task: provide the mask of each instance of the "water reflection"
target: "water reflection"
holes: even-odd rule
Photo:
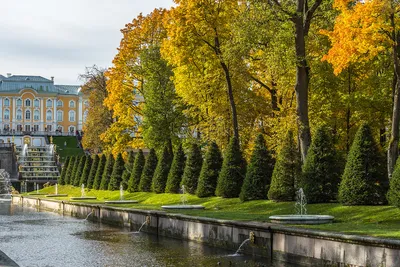
[[[0,249],[21,266],[113,266],[217,266],[217,262],[222,266],[295,266],[281,263],[269,263],[267,259],[254,259],[250,257],[226,257],[233,252],[204,246],[197,243],[158,237],[142,233],[137,234],[108,226],[46,212],[38,212],[34,210],[6,204],[0,204]]]

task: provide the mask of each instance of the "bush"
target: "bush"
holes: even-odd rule
[[[317,130],[310,146],[308,150],[306,159],[303,168],[303,173],[299,187],[303,188],[303,190],[307,198],[307,203],[325,203],[337,198],[338,187],[340,180],[341,169],[338,156],[331,138],[328,133],[328,130],[324,127],[317,129]]]
[[[236,137],[232,137],[229,144],[224,156],[222,167],[218,179],[216,191],[216,195],[226,198],[233,198],[239,196],[245,175],[246,171],[246,162],[243,157],[240,147],[239,142]]]
[[[83,170],[87,156],[83,155],[80,159],[79,162],[75,175],[74,182],[73,186],[80,186],[79,182],[80,182],[82,176]]]
[[[171,162],[171,156],[169,152],[168,147],[169,146],[165,145],[162,152],[155,171],[152,182],[152,188],[153,192],[158,193],[163,193],[165,190],[166,182],[167,180]]]
[[[96,170],[95,177],[94,179],[92,188],[96,190],[98,190],[100,187],[101,182],[102,178],[102,173],[103,175],[105,164],[106,166],[106,161],[107,159],[105,155],[103,154],[100,158],[97,169]]]
[[[90,167],[90,170],[87,182],[87,188],[91,189],[93,188],[93,184],[94,182],[95,176],[98,166],[100,159],[100,157],[96,154],[94,157],[93,161]]]
[[[85,184],[85,187],[87,187],[88,178],[89,176],[90,170],[92,163],[92,159],[90,155],[87,155],[86,158],[83,170],[80,181],[79,182],[80,185]]]
[[[74,185],[75,181],[75,178],[78,167],[79,164],[82,156],[76,156],[76,159],[75,159],[73,167],[71,173],[70,182],[69,180],[70,184],[70,185]]]
[[[187,192],[191,194],[195,194],[197,187],[200,173],[203,159],[202,158],[201,151],[197,144],[193,143],[191,145],[187,154],[187,158],[182,178],[181,185],[184,185]]]
[[[222,162],[222,158],[221,153],[216,143],[212,142],[207,151],[201,169],[198,183],[198,187],[196,193],[198,197],[206,197],[213,196],[215,193],[219,173],[221,168]]]
[[[393,206],[400,207],[400,158],[398,158],[393,172],[390,181],[390,185],[389,190],[387,194],[387,198],[389,202],[389,204]]]
[[[293,133],[289,131],[285,139],[281,150],[277,158],[276,164],[275,164],[271,180],[271,184],[270,188],[268,192],[268,197],[270,200],[281,201],[292,201],[295,196],[295,185],[300,181],[301,173],[301,162],[300,155],[293,138]]]
[[[108,185],[108,190],[112,191],[115,190],[119,190],[122,183],[122,175],[125,169],[125,163],[124,161],[121,153],[120,152],[117,156],[117,157],[113,166],[113,170],[111,176],[110,181]]]
[[[145,159],[143,153],[144,152],[140,149],[136,155],[134,159],[133,167],[131,171],[128,183],[128,192],[136,192],[139,190],[139,186],[140,180],[143,170],[145,163]]]
[[[154,149],[150,149],[150,152],[145,162],[144,168],[142,174],[139,185],[139,190],[142,192],[150,192],[151,190],[151,186],[152,180],[157,164],[157,157]]]
[[[177,151],[175,152],[171,167],[171,169],[168,175],[168,177],[165,192],[168,193],[178,193],[184,170],[185,164],[185,156],[181,143],[178,147]]]
[[[274,161],[270,153],[267,149],[263,135],[259,134],[256,139],[254,148],[246,174],[246,176],[241,190],[240,197],[241,201],[245,201],[263,199],[267,198],[268,189],[271,182],[271,178],[274,166]]]
[[[61,185],[67,184],[65,182],[65,181],[67,170],[69,166],[69,163],[71,158],[68,156],[67,155],[64,165],[63,164],[62,169],[60,177],[58,179],[57,183]]]
[[[384,156],[378,147],[372,135],[370,127],[366,124],[362,124],[356,134],[353,143],[350,149],[341,183],[339,189],[339,201],[345,205],[369,205],[384,204],[386,201],[385,195],[388,187],[388,180],[386,174],[385,161]]]
[[[112,154],[109,154],[107,158],[107,159],[102,176],[99,190],[106,190],[108,189],[108,185],[110,181],[112,171],[113,171],[114,162],[114,158]]]

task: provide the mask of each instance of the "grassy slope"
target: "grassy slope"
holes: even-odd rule
[[[308,226],[297,226],[300,227],[347,233],[383,237],[400,238],[400,209],[389,206],[345,206],[335,203],[328,204],[311,204],[307,206],[308,214],[322,214],[335,216],[335,223],[322,225]],[[175,213],[180,213],[190,215],[221,219],[230,219],[235,220],[267,222],[270,215],[287,214],[294,214],[294,202],[282,202],[278,203],[270,201],[264,200],[241,203],[238,198],[230,199],[225,199],[217,197],[213,197],[200,199],[192,195],[188,195],[188,204],[201,204],[205,206],[206,210],[178,211],[172,211]],[[126,193],[125,199],[133,199],[141,201],[137,204],[117,205],[119,206],[136,208],[137,209],[160,210],[162,205],[173,204],[179,204],[181,197],[179,194],[159,194],[139,192],[130,194]],[[87,194],[89,196],[96,196],[99,202],[106,200],[119,199],[119,191],[90,190]],[[81,196],[81,189],[77,187],[67,186],[59,186],[59,193],[66,193],[70,196]],[[54,186],[40,190],[46,193],[54,193]],[[62,198],[66,200],[69,198]]]
[[[83,154],[83,150],[81,148],[77,147],[77,141],[75,136],[59,136],[57,137],[53,137],[53,141],[57,146],[57,151],[59,154],[62,162],[64,162],[65,157],[70,156],[81,155]],[[67,142],[67,146],[65,148],[64,146],[64,142]]]

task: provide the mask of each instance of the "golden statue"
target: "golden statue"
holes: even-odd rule
[[[15,136],[13,134],[12,139],[12,143],[15,143]]]
[[[53,144],[53,136],[50,136],[50,144]]]
[[[24,137],[24,144],[30,145],[31,140],[30,137]]]

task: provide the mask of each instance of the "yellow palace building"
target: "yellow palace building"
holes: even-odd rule
[[[54,84],[54,76],[49,79],[39,76],[15,75],[7,74],[7,76],[0,75],[0,130],[2,136],[9,135],[75,135],[77,131],[82,131],[82,126],[86,119],[88,111],[88,102],[87,97],[80,92],[80,86],[74,85],[58,85]],[[5,140],[0,140],[1,143]]]

